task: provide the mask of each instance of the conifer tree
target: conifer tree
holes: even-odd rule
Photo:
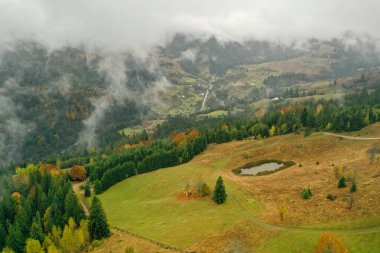
[[[45,235],[44,235],[40,219],[38,211],[35,218],[34,218],[30,229],[30,233],[29,237],[32,239],[38,240],[41,244],[44,240]]]
[[[79,224],[80,220],[84,218],[84,213],[80,204],[77,198],[72,190],[69,190],[66,195],[65,202],[65,213],[67,221],[71,216],[73,218],[76,224]]]
[[[86,197],[90,197],[91,195],[91,189],[89,184],[86,184],[84,188],[84,196]]]
[[[216,183],[212,198],[215,203],[220,204],[224,203],[226,201],[227,195],[225,189],[225,188],[222,177],[220,176],[219,176]]]
[[[102,239],[102,238],[110,236],[109,224],[108,226],[106,215],[104,210],[99,199],[95,196],[92,200],[92,201],[89,218],[88,223],[88,228],[91,240],[95,240]]]
[[[103,186],[100,180],[96,180],[94,183],[94,190],[95,194],[99,194],[103,192]]]
[[[351,191],[352,193],[357,191],[357,188],[356,183],[357,182],[353,181],[350,189],[350,193]]]
[[[25,245],[25,239],[21,231],[19,224],[16,222],[10,226],[8,234],[6,238],[6,246],[12,249],[16,252],[23,252]]]
[[[5,242],[6,235],[5,226],[4,228],[3,224],[0,223],[0,249],[2,249],[5,245],[5,244],[6,240]]]

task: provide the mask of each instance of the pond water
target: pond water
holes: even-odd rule
[[[240,169],[240,174],[243,175],[256,175],[261,172],[272,171],[274,171],[284,166],[284,163],[270,162],[269,163],[265,163],[260,165],[249,168],[244,168]]]

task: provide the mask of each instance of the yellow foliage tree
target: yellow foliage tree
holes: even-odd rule
[[[44,251],[41,246],[39,241],[34,239],[28,239],[26,243],[26,253],[44,253]]]
[[[333,233],[328,232],[322,234],[316,246],[315,245],[314,253],[349,253],[348,249],[344,246],[340,239]]]
[[[275,135],[276,133],[276,128],[273,124],[271,128],[269,131],[269,133],[271,137]]]
[[[16,202],[17,206],[20,206],[21,202],[21,194],[18,192],[13,192],[12,195],[13,200]]]
[[[77,229],[76,230],[76,225],[74,219],[70,218],[68,223],[65,227],[63,231],[62,238],[61,237],[60,242],[61,248],[63,253],[72,253],[81,252],[85,245],[85,239],[81,228]]]

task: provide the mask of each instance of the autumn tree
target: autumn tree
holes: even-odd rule
[[[340,239],[335,235],[337,234],[327,232],[322,234],[316,246],[315,245],[314,253],[349,253],[348,249],[344,246]]]
[[[79,165],[74,165],[70,170],[70,175],[71,179],[75,181],[79,180],[82,181],[86,179],[87,173],[86,169],[83,166]]]
[[[276,128],[273,124],[269,131],[269,134],[271,137],[275,135],[276,133]]]
[[[288,207],[284,205],[280,205],[278,209],[281,222],[283,219],[284,221],[285,214],[287,213],[288,209]]]
[[[106,214],[103,208],[99,199],[95,196],[92,200],[88,222],[88,228],[91,240],[98,240],[110,236],[110,231],[109,226],[107,222]]]
[[[186,141],[186,136],[184,132],[177,132],[179,133],[174,133],[172,136],[172,140],[173,144],[177,146],[181,143]]]
[[[192,129],[188,134],[188,139],[191,140],[192,140],[198,137],[199,135],[199,131],[196,129]]]
[[[41,246],[40,241],[33,239],[31,239],[31,238],[27,240],[26,245],[26,253],[44,253],[44,251],[42,247]]]
[[[76,229],[76,224],[74,220],[75,219],[70,218],[68,223],[65,227],[62,234],[62,238],[60,239],[60,243],[62,250],[63,253],[73,253],[80,252],[84,249],[85,243],[84,237],[81,229]]]

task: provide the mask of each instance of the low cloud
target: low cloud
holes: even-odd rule
[[[320,38],[329,38],[341,35],[345,31],[350,30],[359,34],[368,34],[375,37],[380,37],[378,26],[380,19],[378,12],[380,8],[380,2],[376,0],[357,1],[353,0],[327,0],[315,1],[293,0],[270,0],[266,1],[250,0],[235,1],[217,0],[203,1],[199,0],[189,1],[168,0],[142,1],[123,0],[105,1],[100,0],[84,1],[69,0],[65,1],[37,0],[0,0],[0,42],[9,42],[15,39],[30,38],[45,42],[53,47],[83,44],[94,47],[104,47],[108,50],[122,50],[129,49],[142,54],[146,54],[147,50],[157,44],[164,43],[168,35],[178,32],[198,34],[214,34],[219,38],[241,40],[252,37],[262,39],[283,40],[288,41],[313,37]]]
[[[20,150],[22,144],[26,135],[33,129],[33,124],[22,122],[17,115],[17,110],[18,110],[16,101],[13,101],[10,95],[12,93],[20,92],[21,88],[14,79],[10,79],[5,81],[3,85],[0,89],[0,164],[8,164],[13,162],[19,158]]]
[[[125,58],[121,55],[112,55],[104,58],[99,64],[98,71],[99,75],[103,76],[109,85],[106,90],[104,95],[98,98],[92,100],[92,104],[95,108],[89,117],[83,121],[84,127],[79,136],[80,136],[78,144],[85,145],[88,147],[97,146],[96,130],[100,123],[104,118],[106,112],[111,107],[113,103],[121,104],[129,97],[130,93],[126,86],[127,78],[126,73]]]

